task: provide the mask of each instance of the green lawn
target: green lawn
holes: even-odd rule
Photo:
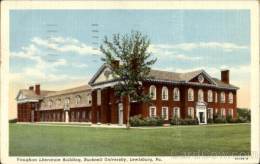
[[[243,154],[250,152],[250,125],[246,124],[242,125],[212,126],[201,126],[177,127],[153,129],[132,129],[128,130],[124,129],[100,128],[86,127],[73,127],[51,126],[40,126],[16,124],[10,124],[10,147],[9,151],[11,156],[95,156],[109,155],[128,156],[138,155],[141,156],[153,156],[196,155],[240,155],[241,151]]]

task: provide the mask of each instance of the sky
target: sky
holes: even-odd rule
[[[125,34],[129,33],[133,30],[139,31],[148,36],[151,42],[149,50],[158,61],[152,67],[156,69],[179,72],[186,72],[199,69],[203,69],[212,76],[220,78],[220,69],[230,69],[230,82],[239,87],[238,96],[238,107],[249,107],[250,101],[249,82],[250,84],[250,12],[247,10],[11,10],[10,15],[10,106],[9,118],[16,117],[16,105],[15,98],[20,88],[26,88],[37,83],[41,84],[41,89],[54,90],[59,90],[86,84],[102,64],[99,47],[106,35],[109,39],[114,33]]]

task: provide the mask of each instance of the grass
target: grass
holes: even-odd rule
[[[168,128],[146,129],[132,129],[128,130],[124,129],[102,128],[84,127],[45,126],[37,125],[39,126],[16,124],[10,124],[10,144],[9,150],[10,156],[106,156],[132,156],[136,155],[141,156],[164,156],[187,155],[241,155],[250,153],[250,124],[219,126],[194,126],[186,127],[184,126]]]

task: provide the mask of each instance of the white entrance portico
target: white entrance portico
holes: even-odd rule
[[[201,124],[207,124],[207,110],[206,103],[204,102],[197,102],[196,107],[196,115],[198,119],[200,125]]]

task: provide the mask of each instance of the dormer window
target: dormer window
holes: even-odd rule
[[[164,86],[163,88],[162,86],[162,100],[168,100],[168,88]]]
[[[65,106],[68,107],[70,103],[70,98],[65,98]]]
[[[179,88],[174,88],[173,92],[174,100],[175,101],[179,101],[180,99],[180,93]]]
[[[75,103],[78,104],[80,104],[81,98],[78,94],[75,99]]]
[[[156,87],[153,85],[151,85],[149,90],[150,96],[152,100],[156,100]]]
[[[88,93],[87,96],[87,104],[90,104],[88,105],[92,104],[92,98],[91,93]]]

